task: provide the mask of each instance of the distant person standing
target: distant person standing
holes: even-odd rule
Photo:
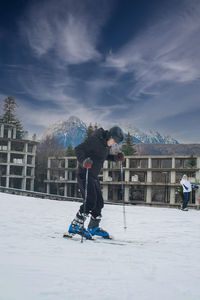
[[[200,188],[196,185],[191,184],[189,180],[188,181],[188,176],[185,174],[184,174],[181,181],[180,182],[181,186],[182,184],[183,190],[183,203],[181,209],[181,210],[185,211],[189,211],[188,210],[187,206],[189,201],[190,201],[191,196],[192,188]]]

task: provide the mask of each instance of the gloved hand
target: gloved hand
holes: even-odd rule
[[[87,158],[83,161],[83,167],[89,169],[92,167],[93,162],[89,157]]]
[[[117,160],[122,162],[122,164],[125,160],[124,153],[123,152],[119,152],[117,155]]]

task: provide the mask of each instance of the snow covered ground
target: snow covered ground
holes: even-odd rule
[[[62,239],[62,234],[74,216],[79,206],[79,203],[63,202],[11,195],[0,193],[0,300],[120,300],[196,300],[200,300],[200,211],[192,210],[185,212],[175,209],[130,206],[126,207],[128,229],[124,233],[122,207],[113,205],[104,205],[102,227],[109,230],[115,238],[130,242],[123,245],[116,245],[86,241],[82,244],[78,241]]]

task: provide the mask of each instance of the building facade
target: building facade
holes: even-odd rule
[[[99,176],[101,183],[104,200],[108,202],[121,202],[123,196],[126,203],[141,204],[173,206],[178,205],[181,201],[181,194],[179,193],[180,181],[183,175],[187,174],[191,182],[195,184],[200,184],[200,156],[179,156],[175,155],[167,156],[126,156],[123,166],[123,173],[121,173],[120,163],[105,161],[101,174]],[[67,197],[81,198],[76,179],[77,165],[77,161],[75,157],[63,157],[57,158],[53,157],[49,157],[48,161],[47,178],[46,182],[47,186],[47,193],[61,195]],[[192,192],[192,198],[190,204],[194,206],[199,205],[200,195],[199,189]]]
[[[36,150],[38,142],[35,140],[37,136],[33,136],[32,140],[27,139],[27,135],[22,139],[16,139],[16,127],[10,124],[6,124],[0,123],[0,186],[10,188],[14,188],[33,191],[34,189],[35,167],[35,162]]]

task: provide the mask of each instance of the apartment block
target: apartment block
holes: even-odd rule
[[[191,182],[195,184],[200,184],[200,156],[171,155],[167,156],[155,155],[147,156],[149,155],[138,156],[126,156],[123,166],[123,172],[121,172],[121,167],[119,162],[115,162],[105,161],[103,167],[102,171],[99,177],[101,183],[104,200],[108,202],[121,202],[124,197],[126,203],[138,204],[161,205],[173,206],[181,203],[181,196],[178,191],[180,186],[180,181],[183,175],[187,174]],[[49,157],[48,161],[47,178],[46,182],[47,186],[47,193],[51,193],[69,197],[81,197],[76,178],[77,168],[77,161],[75,157],[63,157],[57,158],[53,157]],[[193,190],[190,205],[197,206],[200,200],[200,190]]]
[[[38,142],[36,140],[36,135],[33,136],[32,140],[28,139],[26,134],[22,139],[17,139],[16,134],[16,127],[10,124],[0,123],[0,186],[11,188],[16,188],[20,189],[34,191],[35,166],[35,162],[36,150]]]

